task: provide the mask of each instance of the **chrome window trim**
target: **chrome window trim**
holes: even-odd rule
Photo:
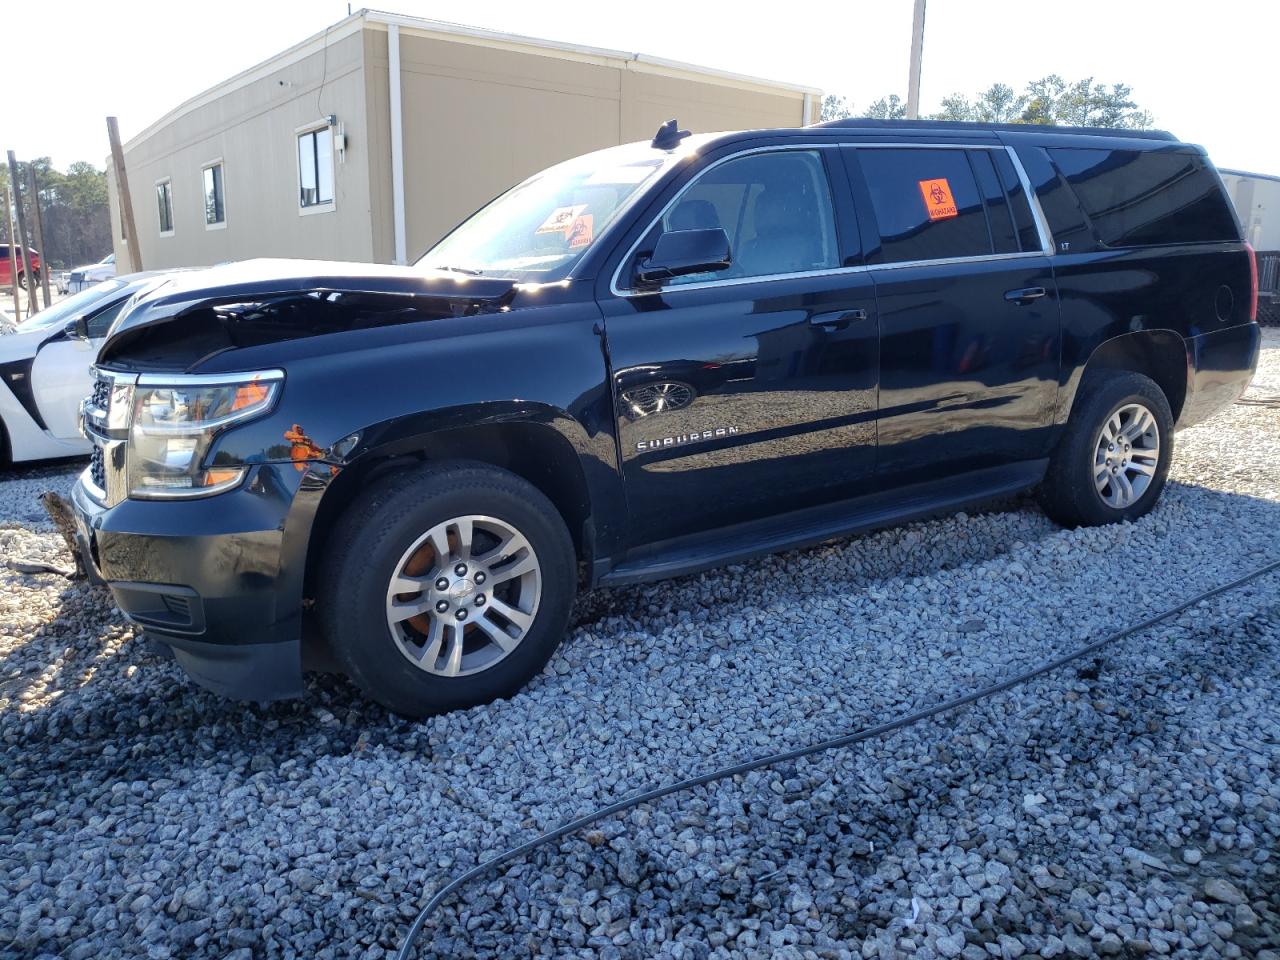
[[[860,265],[801,272],[733,278],[685,284],[652,291],[624,291],[619,295],[624,297],[643,296],[661,293],[665,294],[694,290],[787,280],[845,275],[939,265],[953,265],[967,263],[995,262],[1044,257],[1042,251],[1022,251],[1022,252],[894,262],[885,264]]]
[[[1054,253],[1054,244],[1052,235],[1038,197],[1031,185],[1027,174],[1015,149],[1007,144],[1004,148],[1010,159],[1026,196],[1040,238],[1043,255],[1050,256]]]
[[[1054,251],[1052,238],[1045,216],[1014,147],[1002,144],[977,144],[960,142],[926,143],[854,143],[840,141],[820,143],[778,144],[747,149],[726,155],[709,165],[680,190],[645,227],[616,268],[611,280],[610,291],[614,296],[626,298],[750,283],[776,282],[780,280],[830,276],[935,265],[947,265],[1032,258],[1052,255]],[[1041,244],[1041,249],[1037,251],[904,261],[881,264],[868,264],[819,270],[705,281],[649,290],[622,288],[619,283],[623,268],[628,264],[649,232],[702,176],[721,164],[740,157],[758,153],[816,149],[949,149],[1003,151],[1008,154],[1026,195]]]
[[[675,195],[644,228],[615,269],[610,284],[610,292],[619,297],[645,296],[663,292],[666,287],[651,291],[645,290],[641,291],[620,287],[621,273],[637,251],[639,246],[652,229],[703,176],[728,161],[755,154],[772,152],[826,150],[838,149],[842,144],[828,141],[812,143],[786,143],[750,148],[732,153],[718,159],[701,170],[686,184]],[[739,281],[758,282],[765,277],[748,277],[679,285],[670,289],[687,289],[702,288],[712,285],[729,285]],[[772,275],[768,279],[836,273],[853,268],[831,268],[828,270]],[[835,217],[835,201],[832,197],[833,215]]]
[[[273,382],[282,380],[286,377],[282,369],[270,369],[268,370],[238,372],[219,374],[143,374],[137,377],[137,385],[154,387],[217,386],[263,381]]]

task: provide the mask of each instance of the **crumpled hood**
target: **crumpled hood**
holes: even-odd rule
[[[109,332],[109,340],[127,331],[174,316],[205,303],[249,300],[283,294],[365,293],[479,302],[494,300],[510,294],[516,282],[401,266],[312,260],[255,259],[179,274],[156,288],[123,314]]]
[[[261,259],[170,275],[137,297],[114,322],[100,351],[99,362],[187,368],[201,359],[226,350],[348,331],[452,317],[465,317],[507,310],[519,292],[536,289],[563,294],[566,283],[542,285],[400,266],[322,261]]]

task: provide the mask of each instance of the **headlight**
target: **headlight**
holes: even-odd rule
[[[179,378],[141,377],[135,390],[127,456],[129,497],[159,499],[208,496],[236,487],[243,479],[248,467],[208,465],[204,462],[216,436],[230,426],[267,413],[274,406],[283,381],[283,371],[269,371],[251,374],[233,374],[224,378],[206,377]]]

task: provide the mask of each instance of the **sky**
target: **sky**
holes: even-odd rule
[[[1218,0],[1210,5],[1146,0],[928,0],[921,92],[921,113],[935,111],[944,96],[958,91],[972,96],[996,81],[1020,87],[1047,74],[1130,84],[1138,105],[1152,112],[1157,126],[1206,147],[1217,166],[1280,175],[1280,124],[1275,121],[1276,37],[1280,35],[1280,0]],[[15,150],[20,159],[49,155],[60,170],[77,159],[103,166],[108,152],[105,116],[117,115],[125,140],[181,102],[346,17],[346,0],[220,0],[216,3],[43,0],[9,4],[4,14],[6,42],[1,53],[8,77],[22,77],[28,97],[6,96],[0,109],[0,148]],[[532,3],[522,0],[380,0],[397,12],[556,40],[642,53],[772,79],[818,87],[848,97],[857,111],[887,93],[906,95],[912,0],[742,0],[735,4],[656,0],[635,4],[579,0]]]

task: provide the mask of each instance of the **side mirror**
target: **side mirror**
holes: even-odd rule
[[[63,329],[64,334],[69,338],[85,340],[89,340],[87,320],[83,317],[79,317],[75,319],[67,322]]]
[[[653,254],[637,266],[635,279],[639,284],[652,286],[674,277],[726,269],[732,262],[729,242],[726,232],[721,228],[711,228],[664,232],[659,238]]]

